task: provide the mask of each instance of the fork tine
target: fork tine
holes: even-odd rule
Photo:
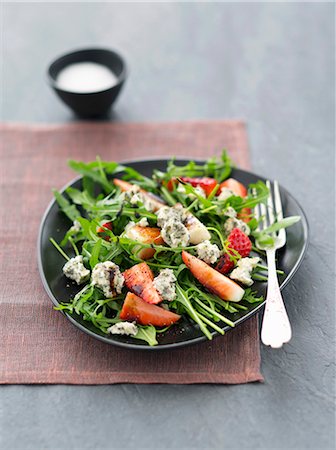
[[[275,179],[274,184],[274,199],[276,216],[278,221],[283,219],[283,213],[281,199],[279,187],[278,183]],[[286,232],[284,228],[283,228],[278,232],[278,236],[280,240],[284,240],[285,242],[286,236]]]
[[[269,180],[267,180],[266,183],[266,185],[269,190],[269,195],[267,201],[267,206],[269,218],[270,225],[274,223],[275,219],[274,212],[274,206],[272,193],[271,184]]]
[[[266,207],[264,203],[260,203],[261,220],[262,227],[263,229],[267,228],[268,224],[267,219],[267,212]]]
[[[259,221],[260,218],[260,214],[259,205],[256,205],[254,208],[254,213],[255,217],[258,221],[258,226],[256,227],[256,231],[261,231],[261,225]],[[256,194],[256,189],[253,189],[252,192],[252,193],[255,198]]]

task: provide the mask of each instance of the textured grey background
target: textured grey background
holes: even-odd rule
[[[231,386],[147,386],[125,385],[94,387],[48,386],[5,386],[0,388],[0,445],[3,449],[148,448],[334,448],[334,375],[335,371],[334,312],[334,98],[334,5],[330,3],[264,4],[105,4],[6,4],[2,6],[3,83],[1,93],[3,121],[64,122],[74,120],[71,114],[56,98],[45,82],[45,69],[50,58],[74,48],[97,45],[117,48],[127,57],[131,75],[112,118],[122,121],[170,120],[244,117],[248,123],[253,167],[256,172],[277,179],[293,193],[307,212],[311,228],[311,245],[302,267],[284,293],[294,331],[293,340],[281,350],[262,349],[262,368],[266,384]]]

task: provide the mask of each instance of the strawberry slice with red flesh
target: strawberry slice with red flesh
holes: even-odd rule
[[[138,264],[123,272],[126,287],[135,294],[140,297],[146,302],[150,304],[157,304],[163,301],[160,295],[153,285],[153,281],[154,277],[152,272],[149,266],[144,262]]]
[[[176,177],[172,178],[166,183],[166,187],[169,191],[173,191],[174,190],[174,186],[177,186],[178,182],[176,178],[174,178]]]
[[[147,303],[141,298],[134,294],[129,292],[126,297],[120,314],[120,319],[128,321],[135,321],[141,325],[152,325],[158,327],[164,327],[169,326],[178,321],[181,317],[181,316],[172,312],[155,305]]]
[[[150,193],[143,189],[140,189],[139,192],[149,200],[153,206],[153,210],[154,212],[161,208],[163,206],[166,204],[153,194]],[[115,179],[114,178],[113,183],[121,189],[121,191],[125,192],[130,190],[136,186],[136,185],[130,183],[126,181],[119,179]]]
[[[218,182],[214,179],[209,177],[197,177],[193,178],[189,177],[179,177],[182,181],[191,185],[194,187],[201,187],[205,192],[208,197],[210,194],[216,186]],[[179,182],[175,179],[177,178],[173,178],[167,182],[167,189],[171,191],[173,190],[174,183],[175,184]]]
[[[238,228],[234,228],[229,235],[227,240],[229,241],[229,252],[231,248],[237,252],[238,252],[241,257],[246,257],[250,254],[252,247],[252,243],[246,234]],[[216,266],[215,269],[223,274],[230,272],[234,266],[234,262],[230,258],[229,254],[226,253],[221,257]],[[234,256],[234,252],[230,253]]]
[[[97,227],[97,234],[99,234],[104,240],[109,241],[110,241],[110,237],[106,232],[106,230],[108,230],[112,231],[113,225],[111,221],[110,221],[103,223],[101,226]]]
[[[247,196],[247,190],[245,186],[241,183],[233,178],[229,178],[221,183],[216,195],[219,195],[223,187],[224,188],[225,187],[229,189],[237,196],[243,197],[243,198]]]
[[[220,184],[220,186],[217,192],[217,195],[219,195],[223,187],[225,187],[231,190],[234,194],[234,195],[239,196],[243,198],[247,197],[248,192],[247,191],[246,187],[241,183],[233,178],[229,178]],[[251,215],[251,209],[249,208],[244,208],[239,212],[237,217],[242,220],[246,223],[250,221]]]
[[[182,258],[184,262],[194,276],[207,290],[223,299],[227,301],[239,302],[242,298],[244,294],[244,290],[239,285],[229,278],[220,273],[201,260],[185,251],[182,251]]]

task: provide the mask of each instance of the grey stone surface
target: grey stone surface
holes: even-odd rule
[[[0,448],[8,449],[174,448],[334,448],[335,301],[334,276],[334,5],[330,3],[262,4],[186,4],[32,3],[5,3],[2,7],[2,120],[32,122],[65,122],[75,120],[71,114],[56,98],[45,82],[45,67],[53,57],[72,48],[98,45],[117,48],[127,57],[131,76],[111,118],[118,121],[172,120],[244,117],[248,124],[253,166],[257,173],[277,179],[295,195],[307,213],[311,229],[311,242],[307,256],[299,271],[284,293],[294,332],[292,341],[281,350],[262,349],[262,369],[266,383],[236,386],[148,386],[126,385],[91,387],[51,386],[5,386],[0,388]]]

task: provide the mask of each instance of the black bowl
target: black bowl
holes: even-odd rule
[[[127,75],[126,64],[122,57],[114,51],[105,49],[85,49],[69,53],[58,58],[51,63],[48,69],[48,79],[51,86],[60,98],[79,116],[88,118],[107,114],[112,105],[117,98],[124,84]],[[117,83],[105,90],[86,93],[71,92],[60,88],[57,81],[58,74],[68,65],[80,62],[93,62],[101,64],[105,66],[111,70],[117,78]]]

